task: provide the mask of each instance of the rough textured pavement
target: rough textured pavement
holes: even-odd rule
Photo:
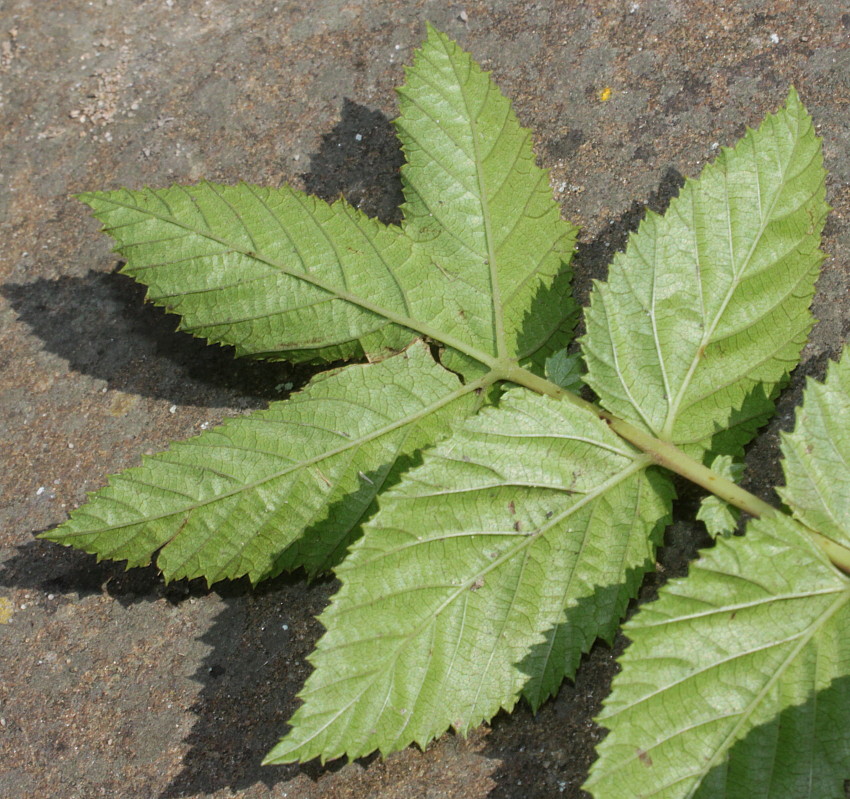
[[[591,721],[614,670],[612,650],[597,646],[579,676],[535,717],[524,708],[463,740],[449,735],[422,752],[413,748],[386,759],[261,769],[258,761],[282,733],[309,667],[304,658],[320,631],[315,618],[333,587],[331,580],[310,585],[295,577],[253,592],[242,586],[163,585],[152,571],[122,572],[122,568],[34,539],[34,534],[58,523],[110,474],[229,415],[257,407],[308,379],[305,370],[233,362],[231,355],[173,333],[175,321],[142,304],[142,292],[117,274],[110,243],[70,194],[81,190],[214,179],[272,184],[289,181],[329,199],[341,192],[370,212],[392,219],[399,199],[398,154],[387,120],[395,114],[394,88],[428,20],[460,40],[494,76],[534,135],[564,214],[584,229],[576,263],[580,300],[648,205],[658,208],[717,151],[782,103],[791,82],[798,88],[824,138],[831,215],[825,237],[826,262],[814,306],[819,323],[773,424],[750,449],[750,487],[765,496],[777,478],[777,430],[788,426],[806,374],[820,377],[850,332],[850,7],[834,0],[791,2],[514,2],[187,0],[0,0],[0,544],[0,795],[6,797],[164,799],[171,797],[433,797],[577,797],[599,733]],[[682,521],[670,529],[663,573],[681,573],[701,531]],[[696,498],[684,491],[679,514],[687,519]]]

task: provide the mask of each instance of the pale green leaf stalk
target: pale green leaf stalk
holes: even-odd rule
[[[776,796],[800,797],[805,767],[824,797],[847,772],[846,710],[848,581],[850,542],[847,530],[850,438],[835,426],[847,412],[848,357],[832,370],[826,387],[809,388],[797,432],[783,441],[792,521],[721,473],[766,420],[813,323],[808,309],[820,263],[819,238],[826,212],[821,148],[810,118],[793,89],[784,106],[687,184],[663,217],[650,214],[593,292],[580,354],[565,356],[577,313],[568,286],[576,229],[560,218],[546,171],[536,165],[530,136],[492,80],[458,45],[431,27],[399,92],[398,134],[406,157],[402,225],[383,226],[341,200],[331,205],[292,189],[218,184],[81,194],[127,261],[123,272],[148,287],[148,299],[179,315],[181,329],[250,357],[313,362],[365,358],[314,380],[303,392],[177,445],[116,477],[46,538],[136,566],[155,561],[167,579],[203,576],[208,582],[248,575],[253,582],[302,566],[311,576],[334,567],[342,587],[321,619],[326,627],[289,733],[270,754],[267,763],[391,752],[413,741],[423,746],[450,727],[462,733],[525,697],[534,708],[554,693],[598,637],[609,641],[649,569],[673,500],[670,469],[755,518],[745,539],[727,538],[628,626],[634,639],[604,719],[612,728],[590,782],[599,796],[758,795],[754,750],[772,753]],[[602,408],[579,396],[581,357]],[[731,518],[714,502],[712,527],[728,529]],[[789,742],[809,741],[799,769]]]

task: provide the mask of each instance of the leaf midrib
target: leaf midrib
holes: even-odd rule
[[[455,61],[446,49],[446,43],[440,38],[440,46],[450,65],[455,78],[458,91],[457,97],[462,103],[465,111],[464,120],[468,125],[472,150],[471,159],[474,168],[477,191],[475,195],[480,208],[486,249],[485,258],[488,269],[491,294],[490,301],[493,314],[493,332],[498,360],[505,361],[508,357],[501,290],[498,274],[498,267],[489,197],[484,174],[484,160],[482,156],[477,123],[478,117],[472,112],[466,90],[467,81],[458,73]],[[420,79],[426,83],[451,106],[456,102],[456,98],[447,96],[442,86],[434,84],[426,74],[419,74]],[[443,135],[450,139],[456,148],[469,157],[463,145],[454,140],[447,130],[442,130]],[[423,112],[430,120],[433,116],[408,94],[404,97]],[[451,170],[443,163],[443,159],[433,158],[447,174],[452,175]],[[457,240],[457,234],[441,222],[440,228]],[[428,148],[408,129],[407,134],[424,149]],[[476,256],[482,255],[463,241],[463,246]],[[421,195],[417,192],[420,202],[428,208]],[[470,64],[468,78],[474,70]],[[492,91],[489,83],[484,91]],[[435,74],[438,69],[434,67]]]
[[[411,316],[398,313],[348,291],[334,287],[325,281],[307,273],[297,271],[258,250],[252,250],[183,221],[171,215],[112,197],[98,196],[98,199],[185,230],[195,235],[212,241],[278,272],[313,285],[339,299],[362,308],[401,326],[417,332],[429,339],[440,342],[469,356],[491,369],[498,369],[505,357],[496,358],[459,338]],[[504,335],[502,335],[502,352],[504,349]],[[117,229],[106,227],[107,232]],[[89,195],[81,195],[82,200]]]
[[[493,322],[497,356],[501,360],[506,360],[507,354],[500,283],[498,275],[496,252],[493,237],[492,223],[489,198],[484,178],[484,165],[480,149],[477,115],[473,115],[465,89],[466,85],[458,73],[455,61],[449,57],[453,72],[457,79],[469,126],[473,153],[473,160],[484,229],[484,233],[487,251],[487,264],[490,278],[493,314]],[[488,93],[492,90],[488,81],[484,90]],[[481,102],[482,108],[486,102]]]
[[[761,215],[761,219],[757,233],[753,238],[748,251],[739,268],[734,275],[725,295],[710,324],[706,325],[702,338],[696,348],[687,372],[674,400],[670,404],[666,420],[661,430],[657,435],[663,440],[671,440],[679,409],[701,359],[703,351],[711,342],[715,330],[738,288],[747,275],[747,270],[758,244],[761,240],[767,227],[773,220],[773,212],[779,199],[789,182],[788,174],[791,158],[779,159],[781,179],[773,194],[768,207]],[[734,265],[734,243],[731,229],[732,221],[731,209],[727,201],[725,208],[729,228],[728,237],[732,265]],[[797,151],[801,143],[799,122],[795,119],[794,142],[793,152]],[[754,154],[752,158],[756,171],[756,184],[759,194],[759,211],[761,211],[761,186],[758,180],[759,169]],[[728,174],[725,163],[717,167],[722,166],[724,183],[728,182]],[[756,146],[756,137],[752,133],[750,139],[754,151]],[[692,186],[692,196],[695,196],[695,182]],[[697,262],[699,265],[699,251],[697,251]],[[700,290],[703,283],[700,279]]]
[[[553,527],[632,475],[650,464],[650,458],[638,454],[632,462],[606,481],[592,494],[586,496],[550,520],[533,533],[522,536],[514,547],[509,547],[507,551],[459,585],[453,593],[448,596],[438,608],[404,636],[393,636],[402,639],[397,646],[392,659],[379,670],[373,670],[367,684],[353,698],[319,729],[287,753],[287,757],[319,736],[362,697],[382,675],[393,669],[402,652],[460,596],[464,594],[476,580],[481,579],[526,548]],[[382,597],[378,597],[339,611],[334,615],[338,617],[372,604]],[[328,657],[339,648],[347,645],[351,642],[344,642],[322,652]],[[358,565],[358,568],[390,554],[395,550],[390,550]],[[337,575],[344,580],[348,578],[343,567]],[[351,675],[352,680],[359,675]],[[353,757],[358,755],[349,752]]]
[[[285,476],[290,473],[310,466],[343,453],[355,447],[359,447],[404,426],[430,415],[450,403],[469,393],[485,387],[493,381],[488,375],[476,381],[462,386],[458,389],[442,397],[425,408],[361,437],[348,440],[345,444],[333,450],[325,451],[311,458],[293,463],[286,468],[273,473],[253,482],[241,483],[237,488],[185,506],[175,510],[138,520],[132,524],[146,524],[196,510],[200,508],[256,488],[264,484]],[[63,538],[99,535],[112,531],[127,528],[128,522],[80,531],[64,533]],[[173,536],[160,546],[165,546],[173,540]],[[171,461],[171,465],[185,466]]]

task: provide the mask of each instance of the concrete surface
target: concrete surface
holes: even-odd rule
[[[235,363],[228,352],[205,348],[173,330],[174,320],[142,305],[140,290],[118,275],[109,242],[70,194],[81,190],[212,179],[277,184],[287,180],[331,199],[340,192],[385,219],[396,214],[398,153],[386,120],[395,114],[394,88],[428,20],[458,39],[492,73],[534,135],[564,214],[583,228],[576,266],[581,299],[648,203],[661,208],[682,179],[782,102],[790,82],[796,85],[823,135],[833,212],[825,234],[826,261],[814,306],[819,323],[775,421],[751,449],[751,487],[766,496],[778,475],[776,430],[787,427],[805,375],[821,375],[850,332],[850,7],[835,0],[791,2],[622,2],[367,0],[0,0],[0,572],[0,796],[15,798],[330,797],[497,797],[576,797],[600,734],[591,721],[614,670],[612,651],[599,645],[572,684],[534,718],[524,708],[463,740],[448,735],[427,749],[347,764],[260,768],[259,761],[283,731],[309,667],[304,659],[320,630],[315,620],[333,585],[284,578],[254,594],[244,586],[163,585],[151,570],[131,572],[34,539],[34,534],[56,524],[110,473],[232,414],[256,407],[309,377],[305,370]],[[671,529],[663,573],[682,573],[700,527],[681,521]],[[685,491],[680,516],[692,514],[695,496]]]

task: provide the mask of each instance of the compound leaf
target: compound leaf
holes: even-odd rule
[[[316,668],[300,695],[304,702],[291,721],[292,730],[267,757],[267,762],[362,756],[376,749],[386,753],[416,742],[422,746],[451,726],[462,733],[515,702],[523,690],[536,706],[557,688],[599,634],[610,639],[643,574],[654,565],[654,547],[669,513],[672,489],[661,473],[647,472],[648,459],[621,441],[592,413],[518,389],[506,393],[498,408],[485,409],[456,427],[454,436],[424,454],[424,465],[407,473],[399,485],[382,495],[377,513],[336,573],[344,585],[320,619],[327,630],[310,659]]]
[[[255,582],[301,565],[313,574],[337,563],[362,523],[375,509],[375,496],[386,484],[394,482],[417,449],[434,442],[447,430],[449,420],[472,412],[475,385],[461,385],[455,376],[435,363],[424,344],[417,343],[404,353],[377,364],[350,367],[315,378],[307,388],[286,401],[272,403],[268,410],[227,421],[221,426],[174,445],[165,452],[144,459],[143,465],[112,477],[108,486],[93,494],[87,504],[72,513],[69,520],[42,537],[137,566],[148,564],[154,556],[166,579],[204,577],[210,582],[247,575]]]
[[[689,576],[663,586],[658,600],[644,606],[623,628],[632,642],[620,660],[622,668],[598,721],[611,731],[597,748],[599,755],[585,786],[597,799],[632,797],[758,799],[832,799],[843,794],[842,783],[850,769],[850,740],[846,722],[850,710],[850,642],[850,580],[834,568],[797,522],[780,514],[750,523],[745,537],[719,538],[717,545],[692,566]]]
[[[850,427],[850,353],[846,348],[839,362],[831,364],[824,384],[810,380],[806,389],[802,405],[798,408],[794,432],[782,436],[783,467],[787,486],[776,489],[796,517],[806,525],[842,544],[850,545]]]
[[[583,340],[589,382],[606,408],[696,456],[712,449],[712,438],[733,425],[737,435],[722,442],[725,454],[735,454],[769,413],[775,388],[795,365],[813,321],[808,309],[822,256],[818,241],[826,213],[821,147],[808,114],[792,88],[784,108],[766,118],[757,131],[750,130],[733,149],[727,149],[694,180],[689,180],[663,217],[649,212],[624,254],[615,256],[607,283],[596,284],[586,316],[588,333]],[[741,423],[741,409],[756,397],[761,400],[742,416],[754,423]]]
[[[430,28],[401,89],[397,129],[405,154],[403,223],[386,227],[341,200],[331,205],[292,189],[213,185],[82,194],[128,261],[122,270],[148,287],[148,299],[181,316],[181,329],[250,357],[311,361],[365,357],[373,363],[346,367],[316,379],[300,394],[181,443],[114,478],[47,538],[137,566],[155,560],[167,578],[266,578],[301,565],[311,574],[336,566],[343,586],[321,618],[326,627],[289,733],[266,762],[352,757],[426,743],[450,727],[462,733],[524,696],[534,708],[555,692],[598,636],[609,641],[653,558],[674,494],[669,479],[590,411],[516,388],[499,397],[495,379],[518,376],[517,362],[572,388],[580,379],[580,356],[566,356],[576,311],[567,286],[576,230],[560,218],[545,171],[536,165],[530,137],[488,75],[451,40]],[[850,583],[806,536],[804,522],[847,544],[849,438],[841,422],[850,412],[850,355],[818,386],[810,386],[795,434],[785,437],[786,500],[799,520],[774,516],[750,523],[747,538],[723,538],[683,580],[670,582],[625,628],[633,640],[601,719],[610,729],[587,785],[598,796],[833,797],[850,767],[846,721],[850,701]],[[819,237],[826,211],[821,149],[806,110],[792,89],[784,107],[688,183],[663,217],[649,214],[592,296],[583,343],[588,382],[607,409],[697,456],[721,466],[740,451],[767,416],[813,322],[808,309],[820,260]],[[725,508],[710,500],[701,511],[718,531],[730,527]],[[442,346],[440,366],[428,345]]]

